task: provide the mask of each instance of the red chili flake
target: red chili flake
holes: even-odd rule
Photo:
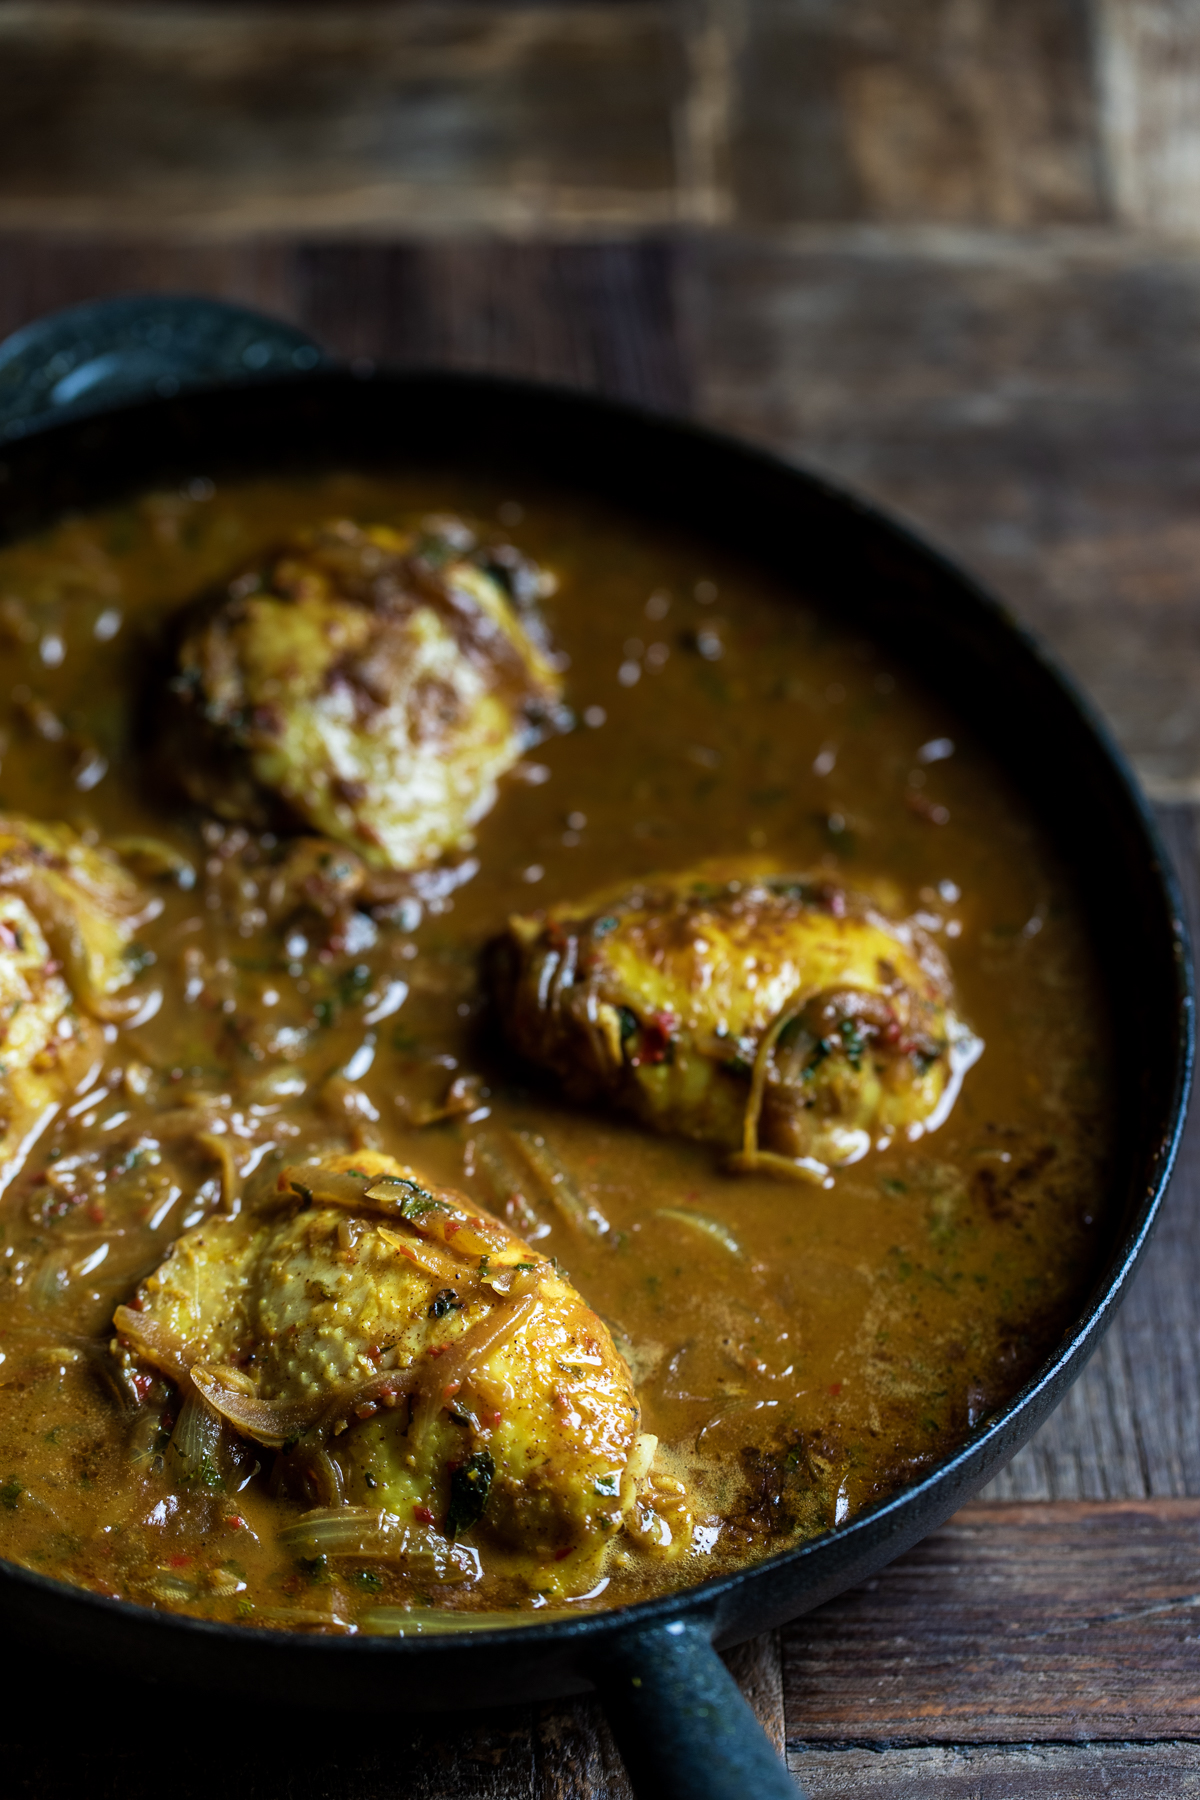
[[[446,1385],[443,1390],[444,1399],[448,1400],[458,1393],[462,1385],[462,1380],[457,1380]]]
[[[432,1358],[440,1357],[449,1348],[449,1344],[441,1344],[430,1348],[428,1355]]]
[[[673,1034],[677,1022],[674,1015],[668,1012],[659,1012],[651,1017],[642,1027],[639,1055],[631,1059],[635,1066],[645,1063],[654,1066],[664,1063],[671,1050]]]
[[[176,1568],[183,1567],[191,1562],[192,1558],[189,1554],[183,1553],[175,1553],[168,1558],[169,1565]]]
[[[224,1522],[229,1529],[236,1530],[246,1528],[244,1519],[239,1515],[230,1515],[225,1518]]]
[[[134,1371],[131,1378],[132,1384],[139,1400],[144,1401],[153,1384],[154,1376],[144,1371]]]
[[[103,1223],[105,1216],[105,1210],[103,1204],[98,1201],[94,1201],[87,1209],[89,1217],[97,1224]]]
[[[558,1550],[555,1555],[555,1560],[559,1561],[563,1560],[573,1552],[573,1546],[567,1546]]]
[[[489,1412],[481,1410],[479,1422],[490,1429],[496,1429],[501,1422],[502,1415],[499,1410]]]
[[[831,1395],[836,1397],[841,1393],[843,1384],[840,1381],[831,1385],[828,1390]]]
[[[446,1222],[443,1235],[444,1241],[449,1242],[461,1228],[462,1222],[463,1221],[452,1219]]]
[[[423,1505],[414,1505],[413,1510],[413,1516],[420,1522],[427,1525],[433,1525],[435,1521],[434,1515],[430,1509]]]

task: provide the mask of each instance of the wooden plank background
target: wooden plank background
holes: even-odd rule
[[[692,226],[787,227],[825,221],[923,222],[1005,229],[1122,224],[1195,242],[1200,235],[1200,16],[1191,0],[576,0],[256,0],[0,0],[0,227],[194,234],[501,231],[543,238]]]
[[[245,5],[0,3],[0,335],[52,308],[131,289],[212,292],[292,318],[344,358],[504,371],[557,380],[708,419],[842,477],[913,519],[985,578],[1053,644],[1100,703],[1154,798],[1196,924],[1200,919],[1200,11],[1192,0],[594,0]],[[810,1794],[1001,1800],[1200,1794],[1200,1128],[1192,1128],[1145,1266],[1101,1351],[1050,1422],[977,1503],[862,1589],[730,1656],[739,1681]],[[182,1800],[236,1787],[254,1799],[625,1800],[630,1790],[595,1706],[546,1707],[433,1722],[276,1719],[175,1694],[139,1693],[22,1667],[19,1646],[8,1646],[13,1688],[0,1730],[3,1791],[48,1800],[147,1800],[168,1781]]]

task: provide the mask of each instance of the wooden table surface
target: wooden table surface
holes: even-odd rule
[[[1200,795],[1200,262],[1115,231],[1029,238],[827,229],[781,233],[673,233],[612,242],[305,242],[279,238],[191,244],[0,234],[0,335],[52,307],[135,288],[222,294],[292,318],[345,358],[503,370],[572,383],[721,423],[843,477],[909,515],[993,584],[1056,647],[1098,698],[1154,796],[1196,928],[1200,921],[1195,805]],[[1040,1435],[974,1505],[867,1585],[728,1659],[765,1725],[810,1793],[1002,1800],[1200,1793],[1200,1136],[1190,1132],[1149,1257],[1101,1353]],[[602,1719],[588,1703],[480,1716],[465,1693],[451,1723],[263,1717],[254,1705],[127,1690],[90,1709],[86,1680],[39,1669],[34,1684],[65,1727],[46,1736],[44,1711],[7,1703],[0,1733],[0,1775],[6,1795],[134,1800],[160,1794],[374,1800],[622,1800],[630,1792]]]

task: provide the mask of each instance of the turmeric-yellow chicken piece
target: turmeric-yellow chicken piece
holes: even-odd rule
[[[377,870],[415,870],[469,844],[471,827],[493,807],[500,778],[557,713],[560,682],[546,648],[536,601],[553,583],[508,545],[480,546],[460,521],[440,518],[415,535],[339,520],[304,534],[269,562],[238,576],[216,600],[207,600],[186,616],[166,708],[166,760],[193,799],[227,818],[305,826],[351,845]]]
[[[390,1544],[397,1561],[440,1558],[441,1580],[470,1572],[470,1558],[541,1592],[588,1588],[627,1519],[637,1542],[645,1541],[645,1521],[638,1519],[655,1440],[643,1438],[631,1377],[606,1328],[564,1278],[498,1221],[453,1191],[434,1188],[385,1153],[363,1150],[300,1163],[283,1171],[274,1190],[236,1216],[211,1218],[179,1238],[163,1264],[116,1315],[116,1328],[135,1353],[165,1372],[241,1435],[286,1452],[285,1471],[294,1492],[327,1508],[316,1520],[317,1539],[351,1553]]]
[[[69,827],[5,815],[0,818],[0,1191],[13,1178],[34,1142],[102,1050],[101,1024],[127,1015],[130,1005],[121,993],[137,974],[140,962],[132,936],[154,907],[135,879],[107,851],[87,844]]]
[[[508,1038],[523,1055],[558,1075],[566,1092],[576,1099],[610,1098],[656,1128],[718,1143],[733,1154],[733,1165],[827,1183],[831,1168],[856,1161],[878,1141],[933,1130],[947,1114],[963,1074],[983,1046],[952,1014],[949,970],[938,948],[916,926],[887,917],[867,896],[818,878],[699,871],[659,876],[537,914],[512,918],[493,962],[495,995]]]

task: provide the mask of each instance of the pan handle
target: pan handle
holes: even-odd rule
[[[659,1623],[608,1636],[598,1646],[589,1673],[600,1694],[615,1739],[639,1800],[804,1800],[803,1793],[773,1749],[743,1695],[716,1652],[703,1622],[689,1619]]]
[[[229,303],[199,297],[164,295],[129,295],[81,305],[38,319],[0,343],[0,441],[17,439],[52,423],[144,399],[171,397],[180,392],[213,384],[311,370],[329,360],[312,340],[292,326]]]

